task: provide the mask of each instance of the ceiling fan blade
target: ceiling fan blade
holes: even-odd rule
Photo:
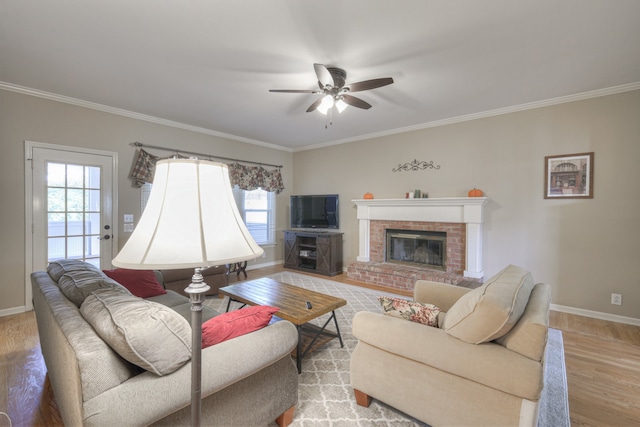
[[[323,98],[321,98],[319,99],[309,106],[309,108],[305,111],[307,112],[311,112],[315,111],[322,102],[323,100]]]
[[[342,97],[343,101],[347,104],[358,108],[367,109],[371,108],[370,104],[360,99],[350,95],[342,95]]]
[[[288,93],[316,93],[319,91],[309,90],[269,90],[269,92]]]
[[[321,89],[328,85],[335,86],[334,80],[331,74],[326,67],[322,64],[318,64],[314,64],[314,69],[318,79],[319,85]]]
[[[388,77],[384,78],[375,79],[349,84],[348,87],[350,92],[355,92],[368,90],[377,88],[388,85],[394,83],[393,78]]]

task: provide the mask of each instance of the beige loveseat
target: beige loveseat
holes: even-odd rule
[[[353,321],[353,334],[359,341],[351,357],[351,381],[358,404],[366,406],[375,398],[433,426],[536,426],[539,401],[544,384],[543,374],[550,302],[550,287],[545,284],[535,284],[530,273],[516,266],[509,266],[480,287],[473,290],[441,283],[418,281],[415,286],[414,301],[433,304],[442,310],[438,316],[439,327],[433,327],[386,315],[370,312],[358,312]]]
[[[50,264],[47,270],[31,273],[33,299],[42,351],[56,402],[66,426],[129,426],[158,425],[177,426],[190,424],[191,378],[189,308],[189,300],[171,291],[145,299],[135,297],[93,266],[76,261],[62,260]],[[261,329],[202,349],[202,424],[208,426],[265,426],[275,421],[280,425],[290,424],[298,397],[298,373],[290,355],[297,342],[297,330],[289,321],[279,321]],[[133,355],[121,356],[122,342],[108,344],[94,328],[104,331],[105,324],[116,335],[121,328],[141,333],[146,341],[145,352],[152,349],[153,355],[140,355],[140,341],[128,338],[138,352],[132,356],[142,359],[138,365],[127,360]],[[119,324],[103,313],[133,315],[132,305],[143,307],[140,320]],[[206,306],[203,311],[203,320],[219,314]],[[157,334],[164,323],[174,325],[169,333]]]

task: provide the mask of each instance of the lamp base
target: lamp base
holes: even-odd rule
[[[191,406],[191,426],[200,426],[201,422],[201,376],[202,328],[202,305],[206,298],[205,293],[211,289],[205,282],[201,273],[201,268],[196,268],[192,279],[192,283],[184,290],[189,296],[191,304],[192,351]]]

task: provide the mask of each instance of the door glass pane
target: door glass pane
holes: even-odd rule
[[[52,237],[61,236],[65,236],[65,224],[64,215],[59,213],[48,213],[48,236]]]
[[[47,178],[48,186],[53,187],[64,187],[66,178],[65,177],[65,164],[49,163]]]
[[[80,165],[67,165],[67,187],[80,188],[84,188],[84,166]]]
[[[86,174],[86,180],[85,182],[86,188],[95,189],[100,189],[100,167],[85,166]]]
[[[70,237],[70,235],[67,239],[67,258],[78,258],[82,259],[84,250],[83,245],[83,237],[80,236],[76,237]]]
[[[100,212],[100,190],[86,190],[85,210],[89,211]]]
[[[85,230],[87,234],[94,235],[100,235],[100,213],[90,213],[86,215],[86,219]]]
[[[99,267],[100,263],[101,204],[100,200],[101,194],[101,167],[59,163],[47,163],[47,221],[48,251],[47,258],[49,262],[63,258],[72,258],[84,260]]]
[[[99,257],[100,253],[100,241],[94,236],[86,236],[85,239],[85,259],[91,257]]]
[[[48,188],[48,201],[47,208],[48,212],[65,212],[65,192],[64,188]]]
[[[65,243],[66,238],[48,238],[48,261],[50,262],[59,259],[65,258],[66,254]]]
[[[84,190],[80,189],[67,189],[67,211],[77,211],[82,212],[84,207]]]

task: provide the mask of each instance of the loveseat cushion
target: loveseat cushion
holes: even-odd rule
[[[387,315],[434,327],[438,327],[438,315],[441,310],[437,307],[431,304],[425,303],[421,303],[404,299],[385,296],[380,296],[378,299],[381,305],[385,315]]]
[[[126,294],[131,294],[128,290],[118,283],[102,274],[99,270],[88,269],[86,270],[72,270],[63,274],[58,281],[58,285],[65,296],[79,308],[84,300],[94,291],[100,289],[114,289]]]
[[[450,308],[445,317],[443,329],[449,334],[469,343],[476,344],[491,341],[508,333],[518,321],[526,308],[534,283],[531,273],[519,267],[510,265],[481,286],[465,294]]]
[[[84,262],[80,260],[72,259],[62,259],[50,262],[47,267],[47,272],[54,281],[58,282],[61,277],[66,273],[74,271],[88,271],[101,272],[98,268],[91,264]]]
[[[122,357],[131,363],[160,376],[170,374],[187,362],[191,356],[191,329],[187,321],[173,310],[155,302],[149,301],[111,289],[98,289],[87,297],[80,309],[83,316],[93,327],[103,340]]]

